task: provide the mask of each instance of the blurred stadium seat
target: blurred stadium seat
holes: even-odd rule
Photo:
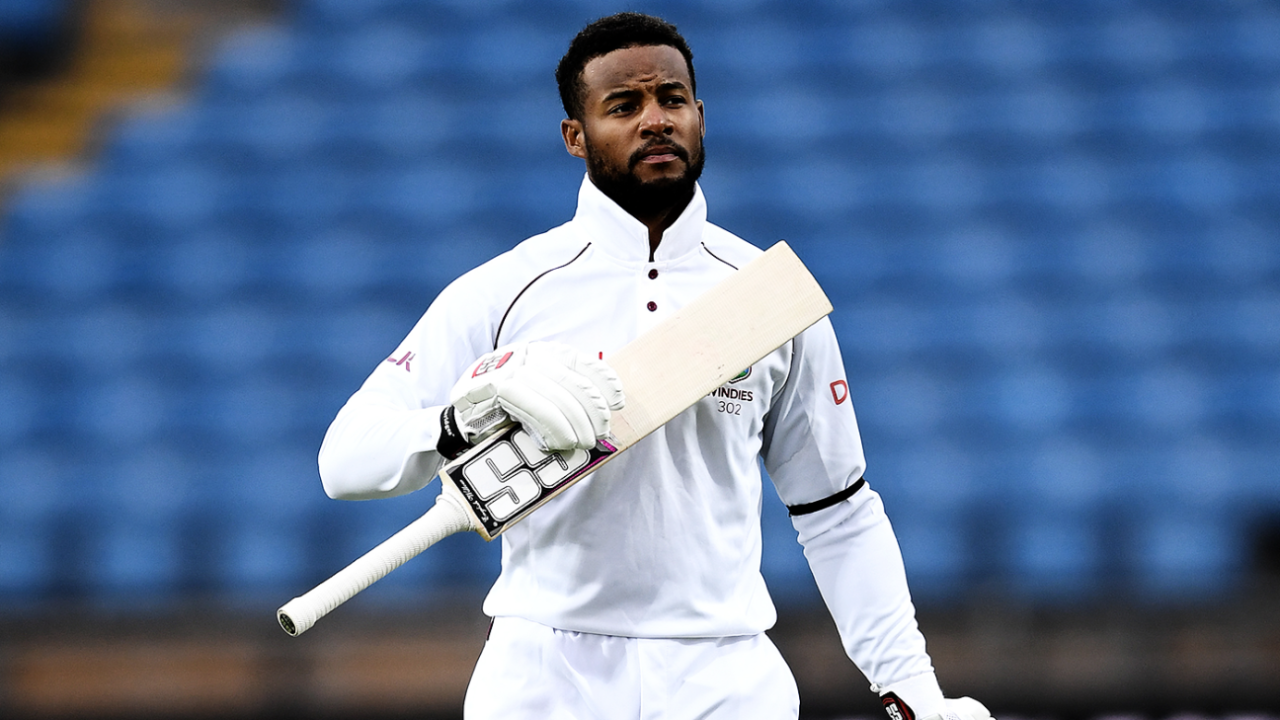
[[[1279,14],[1271,5],[1157,2],[1050,4],[919,2],[907,4],[704,0],[653,5],[680,25],[695,48],[709,125],[706,187],[713,220],[761,245],[788,238],[829,291],[866,447],[870,482],[885,496],[918,597],[943,606],[995,587],[1037,601],[1080,604],[1107,595],[1181,600],[1234,593],[1248,572],[1248,525],[1258,512],[1280,513],[1280,187]],[[124,111],[99,140],[102,153],[83,175],[32,180],[7,195],[0,234],[0,605],[61,593],[109,603],[210,593],[243,602],[277,602],[344,564],[422,512],[434,491],[377,504],[333,504],[321,494],[314,457],[326,426],[348,395],[394,348],[436,293],[461,272],[570,216],[582,166],[562,152],[553,68],[568,39],[589,18],[612,10],[596,0],[539,3],[383,0],[304,0],[276,24],[241,30],[211,49],[185,100]],[[467,536],[399,571],[374,593],[391,601],[422,592],[479,592],[497,572],[496,547]],[[781,603],[816,599],[784,507],[765,491],[763,569]],[[61,3],[0,3],[0,36],[26,24],[14,14]]]

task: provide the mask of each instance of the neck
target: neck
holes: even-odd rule
[[[672,226],[694,198],[694,188],[690,188],[678,196],[661,198],[661,202],[655,202],[660,197],[629,194],[613,194],[606,192],[620,207],[648,228],[650,256],[652,262],[657,249],[661,242],[665,230]]]
[[[684,211],[693,197],[691,192],[683,201],[652,214],[645,216],[638,214],[630,209],[624,208],[648,228],[649,236],[650,262],[654,260],[656,251],[661,242],[665,230],[672,226]]]

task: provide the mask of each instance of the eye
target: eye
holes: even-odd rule
[[[687,104],[687,100],[683,96],[677,95],[667,97],[663,102],[668,105],[683,105]]]
[[[633,104],[628,102],[629,103],[622,103],[610,107],[607,112],[612,115],[623,114],[629,112],[634,108]]]

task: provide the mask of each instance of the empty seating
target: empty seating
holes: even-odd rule
[[[929,2],[911,5],[707,1],[657,4],[680,24],[695,49],[709,126],[706,189],[714,221],[760,245],[789,239],[829,292],[869,464],[868,479],[885,497],[917,596],[942,605],[976,588],[999,587],[1032,599],[1071,604],[1118,592],[1173,599],[1232,592],[1246,571],[1249,521],[1230,508],[1280,513],[1274,442],[1280,423],[1280,312],[1274,85],[1280,74],[1275,14],[1260,6],[1087,3],[1068,12],[1047,5]],[[436,293],[465,270],[570,217],[583,165],[563,152],[552,70],[570,36],[591,18],[613,10],[594,0],[543,3],[383,0],[306,0],[278,23],[238,32],[212,49],[188,99],[127,110],[102,138],[100,160],[82,172],[30,182],[8,195],[0,229],[0,604],[59,594],[115,602],[209,593],[246,602],[277,602],[321,579],[423,512],[435,490],[381,503],[334,503],[322,495],[314,458],[328,422],[367,374],[395,348]],[[497,545],[453,537],[370,591],[387,602],[436,589],[479,591],[497,574]],[[816,597],[784,507],[765,489],[763,569],[779,602],[812,603]]]

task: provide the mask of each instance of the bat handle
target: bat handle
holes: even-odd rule
[[[458,532],[475,529],[459,498],[455,498],[446,485],[430,510],[395,534],[310,591],[289,601],[277,611],[277,619],[286,633],[293,636],[298,636],[314,625],[317,621],[346,601],[443,538]]]

